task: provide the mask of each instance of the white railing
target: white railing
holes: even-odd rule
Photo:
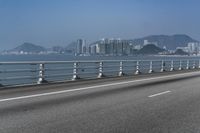
[[[73,80],[86,79],[90,79],[106,77],[111,77],[129,75],[137,75],[143,73],[148,73],[159,72],[179,70],[191,69],[200,68],[200,60],[104,60],[100,61],[50,61],[28,62],[0,62],[0,82],[1,86],[17,85],[26,84],[39,84],[58,81]]]

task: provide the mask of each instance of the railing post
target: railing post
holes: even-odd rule
[[[164,68],[165,64],[163,60],[162,61],[161,68],[160,72],[164,72],[166,70]]]
[[[149,73],[152,73],[153,71],[153,61],[150,61],[150,64]]]
[[[98,78],[100,78],[104,77],[103,72],[103,62],[99,62],[99,71]]]
[[[123,70],[123,63],[124,62],[120,61],[120,65],[119,72],[118,76],[123,76],[124,75]]]
[[[175,70],[174,69],[174,61],[172,59],[171,64],[170,72],[171,71]]]
[[[180,62],[179,66],[179,70],[182,70],[182,60],[180,60],[179,64]]]
[[[137,75],[140,74],[139,65],[139,61],[137,61],[136,64],[136,70],[135,74]]]
[[[194,59],[193,63],[193,67],[191,68],[195,69],[196,67],[196,63]]]
[[[79,66],[78,62],[74,62],[73,67],[73,75],[72,79],[73,81],[79,79],[78,72],[78,64]]]
[[[3,87],[3,84],[0,83],[0,87]],[[3,73],[1,69],[0,73]],[[0,65],[3,65],[1,62]],[[1,81],[1,80],[0,79],[0,81]]]
[[[42,64],[39,64],[39,78],[37,84],[40,84],[48,82],[45,80],[45,67],[44,63],[40,63]]]
[[[189,60],[187,60],[186,70],[187,69],[189,69]]]
[[[200,68],[200,59],[199,62],[198,68]]]

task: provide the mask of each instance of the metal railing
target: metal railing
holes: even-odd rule
[[[1,86],[17,85],[28,84],[39,84],[58,81],[73,80],[86,79],[90,79],[106,77],[111,77],[129,75],[137,75],[143,73],[148,73],[159,72],[179,70],[191,69],[200,68],[200,60],[105,60],[101,61],[55,61],[33,62],[0,62],[0,82]]]

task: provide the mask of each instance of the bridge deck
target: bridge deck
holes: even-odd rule
[[[133,76],[116,78],[109,78],[94,80],[86,80],[71,82],[54,84],[20,87],[5,88],[0,91],[0,132],[31,133],[39,132],[46,133],[53,133],[57,132],[61,133],[72,132],[76,133],[79,132],[97,132],[101,133],[106,132],[153,132],[174,132],[178,133],[187,132],[200,132],[200,88],[199,90],[200,72],[197,70],[188,70],[186,71],[180,71]]]

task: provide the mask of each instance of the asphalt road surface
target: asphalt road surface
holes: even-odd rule
[[[95,80],[64,83],[58,84],[25,87],[9,88],[0,90],[0,133],[200,133],[200,71],[189,71],[182,73],[178,72],[161,74],[155,74],[132,77],[120,78],[114,78]]]

